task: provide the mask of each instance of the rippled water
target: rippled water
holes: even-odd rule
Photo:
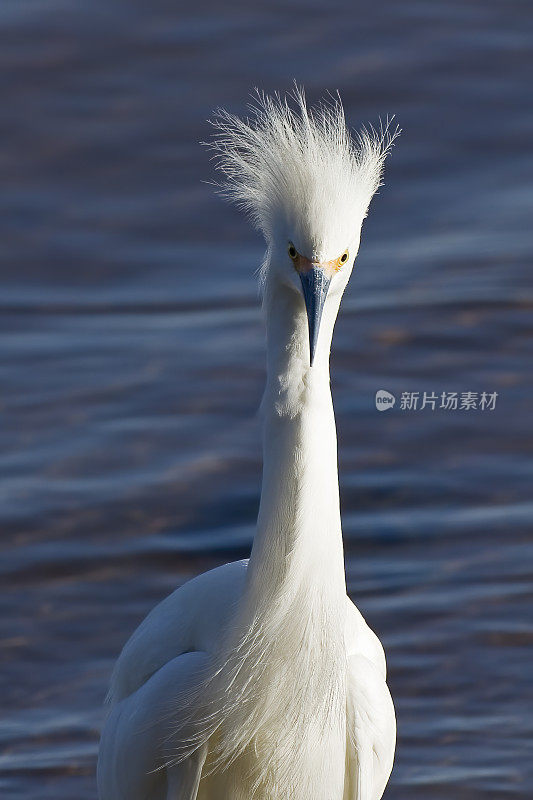
[[[352,596],[386,645],[399,725],[397,760],[386,798],[395,799],[531,798],[532,677],[531,578],[531,297],[530,290],[533,115],[530,90],[533,9],[527,2],[445,0],[393,3],[314,2],[193,4],[49,0],[7,2],[0,9],[3,148],[0,155],[1,341],[1,651],[0,792],[3,797],[48,800],[96,798],[94,771],[103,696],[114,659],[129,634],[153,604],[194,573],[249,552],[259,499],[260,457],[257,409],[264,376],[263,334],[253,274],[262,256],[262,243],[236,211],[225,206],[201,180],[213,178],[207,155],[196,143],[210,134],[205,118],[219,103],[241,112],[251,87],[286,88],[295,76],[315,99],[326,89],[340,89],[353,125],[395,112],[404,131],[387,169],[387,185],[373,203],[358,262],[335,334],[332,375],[337,414],[348,584]],[[499,392],[495,411],[401,410],[402,391]],[[381,387],[396,394],[398,404],[384,415],[374,410],[374,393]]]

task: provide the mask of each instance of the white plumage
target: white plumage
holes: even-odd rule
[[[340,100],[308,111],[302,91],[296,91],[292,103],[260,95],[248,121],[221,111],[216,117],[213,147],[225,179],[222,191],[244,206],[266,238],[267,252],[261,274],[267,327],[267,384],[262,404],[264,464],[260,512],[250,561],[227,564],[187,582],[152,611],[127,642],[114,668],[109,695],[111,709],[102,737],[98,768],[100,800],[380,800],[391,770],[395,744],[395,714],[385,680],[385,660],[381,644],[346,594],[338,487],[336,431],[329,384],[329,348],[340,301],[351,272],[369,202],[380,183],[384,159],[397,133],[366,131],[352,139],[347,130]]]

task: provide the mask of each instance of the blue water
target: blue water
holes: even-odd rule
[[[391,800],[464,800],[532,797],[532,601],[531,318],[533,115],[531,100],[533,9],[527,2],[463,1],[227,3],[108,2],[5,1],[1,9],[2,148],[0,158],[1,343],[0,514],[2,526],[0,644],[0,794],[21,800],[87,800],[96,796],[94,771],[102,702],[113,661],[132,630],[157,601],[196,572],[249,553],[259,499],[260,447],[257,413],[264,377],[264,339],[254,274],[262,256],[262,243],[240,214],[213,195],[210,157],[196,142],[210,136],[206,118],[218,104],[242,113],[252,87],[285,89],[296,77],[314,101],[327,89],[340,89],[351,125],[395,114],[403,130],[364,229],[362,247],[334,338],[332,383],[337,415],[347,574],[351,595],[386,645],[399,729],[396,764],[386,796]],[[498,392],[495,411],[401,410],[402,392]],[[395,393],[398,403],[387,413],[377,413],[373,397],[379,388]]]

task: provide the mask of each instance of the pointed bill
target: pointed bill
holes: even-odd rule
[[[320,266],[313,265],[308,271],[299,273],[303,291],[307,314],[309,331],[310,353],[310,364],[312,367],[316,350],[320,325],[324,304],[331,280]]]

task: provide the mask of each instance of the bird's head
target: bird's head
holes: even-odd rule
[[[358,252],[362,225],[371,199],[380,184],[385,159],[399,130],[391,131],[389,124],[377,131],[372,128],[353,134],[347,129],[341,100],[336,97],[309,110],[302,90],[297,89],[287,98],[256,93],[256,103],[250,106],[250,117],[243,119],[220,109],[212,121],[216,133],[209,145],[215,152],[218,167],[226,179],[221,185],[222,193],[245,209],[267,242],[267,255],[261,271],[261,280],[266,289],[280,285],[291,288],[304,300],[308,320],[311,365],[314,357],[323,310],[329,306],[336,313]]]

